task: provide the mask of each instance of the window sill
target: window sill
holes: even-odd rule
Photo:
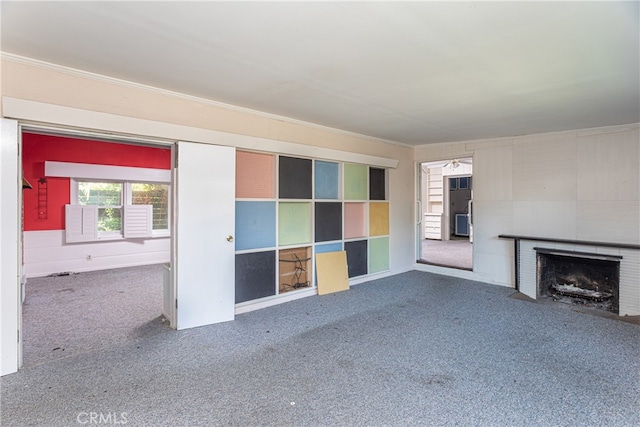
[[[100,241],[130,241],[151,240],[156,239],[167,238],[171,237],[170,234],[162,234],[160,235],[154,235],[149,237],[135,238],[126,238],[123,236],[100,236],[93,242]],[[90,243],[89,241],[85,243]]]

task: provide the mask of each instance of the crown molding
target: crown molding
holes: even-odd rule
[[[10,53],[0,51],[0,59],[30,66],[36,67],[87,79],[134,89],[146,91],[162,95],[213,106],[242,113],[260,117],[327,131],[347,136],[362,138],[372,141],[407,148],[414,148],[411,145],[395,141],[370,136],[301,120],[224,103],[210,99],[198,97],[139,83],[116,78],[100,74],[43,61]]]

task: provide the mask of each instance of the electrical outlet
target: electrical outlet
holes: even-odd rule
[[[91,255],[87,255],[86,258],[87,261],[91,261],[92,260],[92,256]]]

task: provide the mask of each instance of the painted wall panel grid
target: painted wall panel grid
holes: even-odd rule
[[[340,240],[342,239],[342,203],[338,202],[315,202],[315,241],[318,242]]]
[[[236,254],[235,265],[236,270],[235,277],[235,304],[274,295],[276,292],[276,255],[275,251],[267,251],[265,252],[259,252],[243,254]]]
[[[369,167],[369,200],[386,200],[386,172],[384,169]]]
[[[315,199],[332,199],[336,200],[339,199],[339,163],[321,161],[315,160]]]
[[[312,161],[308,159],[280,156],[279,159],[279,170],[278,168],[279,179],[278,183],[279,187],[279,198],[284,199],[312,199]]]
[[[335,162],[278,155],[273,155],[275,169],[263,168],[273,175],[272,181],[265,176],[260,179],[266,182],[273,182],[278,189],[275,194],[250,192],[255,177],[246,172],[242,178],[246,183],[237,186],[236,213],[236,251],[238,266],[236,288],[238,304],[280,294],[285,294],[316,285],[315,265],[310,259],[316,254],[346,250],[349,267],[349,277],[361,277],[373,272],[389,271],[389,202],[383,201],[387,196],[386,170],[361,164]],[[242,278],[252,275],[254,267],[248,267],[247,260],[255,258],[262,271],[270,277],[272,270],[266,268],[265,253],[269,253],[271,248],[275,249],[273,275],[277,279],[271,294],[271,280],[268,285],[260,286]],[[270,166],[270,155],[251,156],[249,152],[238,152],[237,161],[245,164],[245,170],[251,169],[250,165],[261,162]],[[288,258],[296,255],[302,260],[296,269],[297,260]],[[377,241],[370,247],[369,238],[377,236]],[[244,254],[249,258],[239,258]],[[269,200],[253,200],[262,198]]]
[[[284,246],[311,243],[311,203],[301,202],[279,202],[278,231],[278,246]]]
[[[344,165],[344,196],[345,200],[368,200],[369,196],[368,187],[368,166],[348,163]]]
[[[236,198],[275,198],[275,155],[242,151],[236,151]]]
[[[316,254],[321,253],[331,252],[335,252],[343,250],[342,246],[342,242],[334,242],[336,243],[319,244],[315,246],[315,252]]]
[[[389,234],[389,204],[385,202],[371,202],[369,205],[369,217],[370,229],[369,236],[381,236]]]
[[[276,206],[274,201],[236,201],[236,225],[235,238],[236,250],[242,250],[273,247],[276,245]]]
[[[367,240],[360,240],[356,241],[349,241],[344,244],[347,256],[348,272],[350,278],[366,275],[368,272],[368,244]]]
[[[369,240],[369,273],[376,273],[389,270],[389,237],[373,238]]]
[[[346,239],[367,237],[367,228],[366,215],[367,207],[366,203],[356,202],[346,202],[344,208],[345,213],[344,228],[344,238]]]

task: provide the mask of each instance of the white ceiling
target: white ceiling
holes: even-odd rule
[[[1,2],[1,51],[225,103],[411,145],[517,135],[640,122],[640,49],[639,2],[195,2]]]

